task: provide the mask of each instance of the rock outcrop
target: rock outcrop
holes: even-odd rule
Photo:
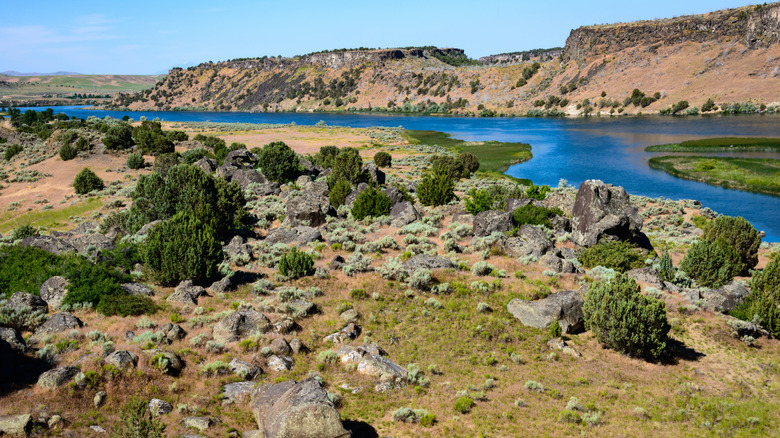
[[[638,242],[642,240],[641,230],[642,226],[642,220],[638,213],[636,208],[631,205],[629,196],[623,187],[607,184],[599,180],[586,180],[579,188],[573,210],[573,232],[572,237],[575,243],[582,246],[591,246],[597,243],[602,238],[611,238],[619,240],[628,240]]]
[[[524,325],[541,329],[546,329],[556,321],[560,324],[563,333],[577,333],[584,330],[584,317],[582,309],[584,301],[577,291],[562,291],[536,301],[528,301],[515,298],[508,303],[507,310],[514,316],[520,320]]]

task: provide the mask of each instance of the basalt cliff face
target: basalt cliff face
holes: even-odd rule
[[[572,31],[563,49],[536,50],[488,56],[476,61],[468,59],[461,49],[441,49],[432,47],[374,50],[346,50],[311,54],[293,58],[255,58],[203,64],[186,69],[176,68],[154,88],[141,93],[117,95],[111,107],[128,109],[244,111],[390,111],[444,113],[483,116],[505,115],[616,114],[653,113],[662,111],[681,101],[686,101],[698,110],[709,98],[721,108],[737,103],[758,109],[780,106],[780,2],[668,19],[582,27]]]

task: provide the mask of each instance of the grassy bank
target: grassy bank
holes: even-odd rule
[[[780,160],[716,157],[666,156],[651,158],[649,162],[650,166],[655,169],[663,170],[674,176],[729,188],[764,193],[780,197]]]
[[[750,152],[780,152],[780,138],[769,138],[757,137],[753,138],[743,137],[720,137],[714,138],[686,141],[676,144],[672,144],[649,146],[645,150],[649,152],[723,152],[727,151]]]
[[[532,158],[531,148],[530,144],[491,141],[477,142],[469,142],[451,137],[450,134],[437,131],[420,131],[410,130],[404,135],[410,143],[417,144],[437,145],[448,149],[454,152],[468,152],[474,154],[480,162],[479,172],[491,177],[512,178],[504,174],[510,165],[526,161]]]
[[[14,229],[22,225],[28,225],[56,229],[70,223],[71,216],[79,216],[102,207],[102,202],[101,198],[92,198],[84,202],[62,208],[47,210],[38,210],[25,213],[11,212],[7,212],[0,215],[0,232],[4,233]]]

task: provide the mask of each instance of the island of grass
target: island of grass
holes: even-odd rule
[[[527,180],[517,179],[504,174],[508,167],[514,164],[532,159],[531,147],[529,144],[491,141],[469,142],[451,137],[448,133],[436,131],[408,130],[405,134],[406,139],[413,144],[437,145],[457,153],[468,152],[476,156],[480,162],[479,173],[485,176],[504,178],[509,178],[521,182],[527,182]]]
[[[680,143],[650,146],[644,149],[649,152],[758,152],[780,152],[780,138],[748,137],[720,137],[686,141]]]
[[[729,188],[769,194],[775,196],[780,196],[780,160],[772,159],[688,156],[665,156],[651,158],[648,163],[652,168],[663,170],[674,176]]]

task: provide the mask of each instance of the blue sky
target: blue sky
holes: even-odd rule
[[[44,2],[0,0],[0,71],[47,72],[61,70],[92,74],[149,74],[166,72],[169,68],[242,57],[249,57],[303,54],[318,50],[351,47],[394,47],[424,45],[463,48],[473,58],[490,54],[563,45],[571,29],[584,25],[664,18],[741,6],[755,3],[736,0],[667,0],[513,1],[507,0],[451,1],[219,1],[70,1]]]

